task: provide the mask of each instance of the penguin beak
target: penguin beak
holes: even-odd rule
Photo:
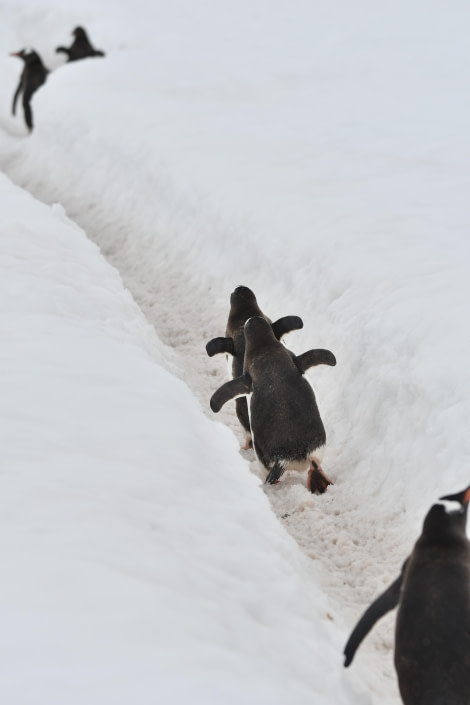
[[[470,501],[470,486],[462,491],[458,493],[444,496],[439,498],[441,500],[445,500],[452,501],[460,503],[466,509]]]
[[[18,57],[20,57],[20,53],[18,52],[13,52],[9,54],[9,56]]]

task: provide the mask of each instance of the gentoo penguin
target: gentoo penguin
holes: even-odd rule
[[[207,354],[211,357],[219,353],[225,353],[232,356],[232,378],[242,376],[245,350],[245,341],[244,326],[247,320],[254,316],[262,317],[271,324],[275,336],[279,340],[287,333],[293,330],[301,329],[303,325],[302,319],[297,316],[287,316],[279,319],[273,323],[259,308],[256,297],[252,290],[245,286],[238,286],[232,293],[230,297],[230,310],[226,328],[225,337],[214,338],[206,344]],[[248,408],[246,397],[240,397],[235,400],[237,416],[245,432],[246,442],[242,449],[246,449],[251,446],[251,431]]]
[[[72,34],[75,38],[73,42],[69,48],[60,46],[55,49],[56,53],[63,53],[67,55],[67,62],[71,62],[89,57],[104,57],[105,55],[103,51],[94,49],[89,40],[86,31],[81,27],[77,27],[73,30]]]
[[[12,53],[9,55],[21,58],[24,62],[24,67],[20,77],[19,83],[13,98],[12,109],[12,114],[16,115],[16,106],[19,95],[22,93],[22,99],[25,121],[30,131],[33,127],[32,113],[30,104],[33,93],[46,81],[48,71],[36,51],[29,51],[22,49],[21,51]]]
[[[311,366],[322,364],[334,366],[337,360],[330,351],[321,349],[311,350],[298,357],[278,341],[271,325],[266,319],[256,316],[249,319],[244,326],[245,344],[244,371],[242,375],[226,383],[215,392],[210,401],[211,408],[216,413],[228,400],[237,396],[251,394],[250,405],[250,417],[254,448],[259,460],[269,472],[266,481],[272,484],[277,482],[286,469],[304,470],[309,468],[308,487],[311,492],[324,492],[331,482],[323,473],[320,463],[323,447],[326,441],[326,435],[312,388],[303,375]]]
[[[395,633],[395,663],[401,696],[405,705],[470,705],[470,544],[466,535],[466,522],[470,493],[470,486],[461,492],[440,498],[441,503],[433,505],[425,518],[422,533],[402,568],[400,575],[392,584],[366,611],[354,629],[345,647],[345,666],[349,666],[359,645],[378,619],[398,605]]]

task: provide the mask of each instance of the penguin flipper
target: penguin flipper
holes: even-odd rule
[[[66,54],[69,59],[70,56],[70,50],[67,48],[62,46],[58,46],[55,50],[56,53],[62,53]]]
[[[294,358],[297,366],[303,375],[310,367],[322,364],[333,366],[336,366],[336,359],[334,355],[331,351],[324,349],[312,349]]]
[[[301,329],[303,328],[303,322],[301,318],[297,316],[285,316],[272,323],[272,329],[276,338],[280,340],[282,336],[291,331]]]
[[[211,409],[216,413],[220,410],[225,403],[231,399],[251,393],[252,389],[252,384],[250,376],[246,373],[245,374],[226,383],[219,388],[212,396],[210,402]]]
[[[355,627],[348,640],[343,652],[345,656],[344,667],[348,667],[351,663],[358,648],[364,639],[377,621],[387,613],[396,607],[399,601],[401,586],[403,579],[403,575],[406,561],[400,575],[389,587],[389,588],[372,603],[365,612]]]
[[[207,343],[206,347],[206,351],[209,357],[211,357],[219,353],[227,353],[233,356],[235,352],[232,338],[226,337],[219,337],[211,340]]]
[[[16,106],[18,98],[22,89],[22,80],[20,79],[19,83],[14,95],[12,105],[12,114],[15,115],[16,113]]]
[[[31,91],[27,93],[24,90],[22,99],[23,105],[24,115],[25,121],[27,126],[30,131],[33,129],[33,125],[32,112],[30,103],[32,95]]]

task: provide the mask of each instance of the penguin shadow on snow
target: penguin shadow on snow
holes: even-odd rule
[[[467,512],[470,499],[470,486],[461,492],[440,498],[439,503],[432,506],[425,518],[421,535],[417,541],[411,554],[404,562],[399,576],[367,609],[355,627],[344,649],[346,668],[350,665],[359,646],[377,621],[387,613],[397,607],[394,659],[400,693],[405,705],[468,705],[470,701],[470,543],[466,535]]]
[[[322,364],[333,366],[337,363],[334,355],[329,350],[321,349],[310,350],[297,357],[277,339],[276,326],[263,316],[253,315],[243,324],[244,340],[244,351],[243,364],[238,354],[237,365],[233,367],[234,378],[220,387],[209,400],[212,409],[216,414],[228,400],[250,395],[248,423],[238,415],[248,438],[252,440],[257,459],[268,473],[265,481],[271,484],[277,483],[286,470],[307,471],[307,487],[312,492],[323,493],[332,483],[322,470],[321,461],[326,440],[325,430],[321,419],[312,387],[303,375],[310,367]],[[230,337],[211,340],[207,347],[209,355],[218,352],[237,353]],[[279,327],[284,332],[293,328],[284,322],[293,317],[287,317]],[[247,287],[238,287],[232,295],[231,304],[236,301],[240,290]]]

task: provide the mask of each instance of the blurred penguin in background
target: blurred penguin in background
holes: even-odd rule
[[[61,46],[56,48],[56,53],[63,53],[67,55],[67,62],[71,62],[90,57],[103,57],[106,55],[103,51],[94,49],[88,38],[86,31],[81,27],[76,27],[71,34],[75,37],[73,42],[69,48]]]
[[[21,74],[19,83],[13,98],[12,109],[12,114],[16,115],[16,106],[18,98],[22,93],[22,99],[25,121],[30,131],[33,129],[33,123],[31,105],[31,99],[34,92],[46,81],[48,70],[44,65],[40,57],[36,51],[29,51],[22,49],[21,51],[12,53],[9,55],[18,57],[23,60],[25,65]]]

